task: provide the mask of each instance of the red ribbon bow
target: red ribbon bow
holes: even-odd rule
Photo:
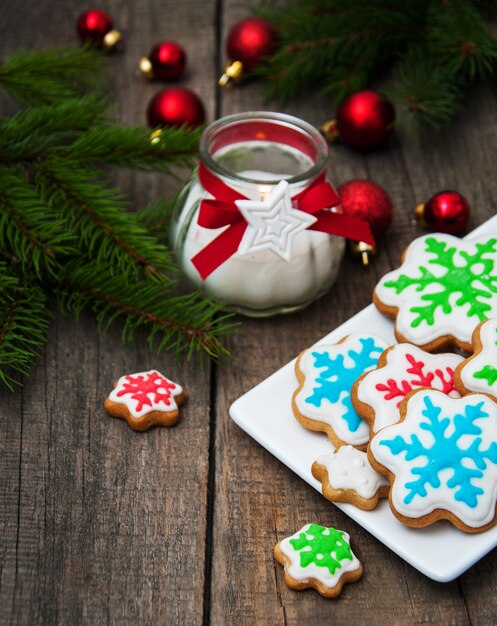
[[[236,200],[249,199],[227,185],[215,176],[201,163],[199,167],[199,178],[204,189],[215,198],[202,200],[198,217],[198,224],[204,228],[217,229],[226,226],[230,226],[208,244],[190,260],[204,280],[216,269],[231,257],[237,250],[248,225],[235,203]],[[318,220],[308,227],[309,229],[368,243],[374,246],[374,240],[368,222],[359,218],[328,210],[340,203],[340,198],[329,183],[325,181],[324,173],[311,183],[311,185],[292,198],[293,204],[300,210],[315,216]]]

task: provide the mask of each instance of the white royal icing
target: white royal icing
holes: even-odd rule
[[[388,486],[389,483],[385,476],[375,471],[371,466],[368,460],[367,454],[349,445],[341,446],[330,454],[321,456],[315,461],[326,468],[328,475],[328,481],[333,489],[345,489],[355,491],[361,498],[369,499],[373,498],[379,489],[384,486]]]
[[[461,382],[468,391],[475,392],[487,393],[497,398],[497,378],[496,374],[497,362],[497,319],[492,319],[483,323],[479,331],[480,340],[482,345],[481,351],[465,362],[459,371]]]
[[[345,573],[355,571],[361,567],[361,563],[351,550],[352,559],[345,559],[340,562],[340,566],[332,575],[327,567],[321,567],[312,562],[303,568],[300,564],[300,550],[296,550],[290,542],[299,538],[302,533],[305,533],[307,538],[312,539],[312,535],[307,532],[311,525],[307,524],[300,530],[290,537],[283,539],[279,544],[280,549],[286,557],[290,560],[290,564],[286,564],[285,569],[293,579],[303,583],[308,583],[311,578],[317,580],[327,587],[332,588],[337,586],[341,578]],[[343,532],[342,540],[350,545],[350,536],[345,532]]]
[[[492,284],[497,287],[497,252],[485,251],[480,262],[469,264],[468,257],[479,254],[479,246],[495,239],[495,237],[480,237],[464,241],[450,235],[435,233],[419,237],[410,244],[401,267],[385,275],[376,286],[375,294],[384,305],[398,308],[396,323],[396,329],[407,341],[420,345],[425,345],[441,337],[450,335],[462,342],[469,343],[474,329],[483,319],[497,316],[497,294],[479,279],[485,268],[484,262],[489,265]],[[449,291],[448,302],[453,310],[445,312],[441,306],[437,307],[434,317],[434,322],[431,326],[424,320],[415,327],[411,325],[418,316],[418,312],[412,311],[413,307],[426,307],[428,303],[426,296],[443,293],[443,288],[436,282],[428,283],[421,289],[419,283],[406,286],[399,294],[394,288],[385,286],[391,281],[398,281],[401,276],[419,279],[427,271],[437,278],[456,273],[466,266],[470,267],[475,279],[470,283],[475,290],[482,289],[486,294],[470,298],[471,301],[458,306],[457,302],[461,297],[461,291]],[[426,251],[426,242],[431,239],[442,242],[455,250],[453,261],[453,269],[448,269],[434,263],[435,255]],[[490,305],[482,318],[477,315],[467,316],[476,301]],[[462,286],[465,281],[458,281]]]
[[[453,397],[461,397],[453,385],[453,375],[457,365],[463,361],[463,357],[452,353],[431,354],[411,344],[402,343],[395,345],[386,352],[386,364],[366,374],[357,386],[357,399],[370,407],[374,413],[374,420],[371,425],[372,432],[377,432],[387,426],[397,423],[400,418],[399,405],[405,395],[412,390],[422,387],[429,387],[443,391],[450,388],[449,395]],[[414,357],[415,363],[421,363],[425,364],[420,375],[415,372],[417,365],[410,362],[409,358]],[[399,390],[399,394],[389,393],[384,388],[395,383]],[[431,383],[426,379],[431,378]]]
[[[178,406],[174,398],[183,392],[182,387],[167,378],[155,370],[145,371],[120,377],[115,387],[109,395],[109,399],[116,403],[124,404],[132,417],[139,418],[152,411],[158,411],[169,412],[177,410]],[[148,388],[139,390],[144,380]],[[130,393],[126,392],[128,387]]]
[[[302,356],[299,363],[300,370],[305,378],[303,386],[295,397],[295,401],[298,411],[305,417],[328,424],[341,441],[354,445],[362,445],[369,441],[369,426],[358,416],[352,406],[350,392],[353,384],[360,375],[376,366],[380,354],[387,346],[386,342],[377,336],[364,334],[352,334],[339,344],[318,344],[307,350]],[[325,385],[338,397],[331,399],[321,392]],[[371,346],[372,348],[369,357],[367,352]],[[354,354],[358,356],[358,360],[354,361]],[[362,360],[369,364],[364,366]],[[365,359],[360,358],[364,353]],[[343,363],[337,362],[343,359]],[[332,362],[330,366],[326,364]]]
[[[475,394],[455,399],[434,390],[419,390],[408,400],[406,418],[401,422],[385,428],[373,437],[370,444],[370,451],[378,462],[396,475],[390,493],[393,506],[402,515],[412,519],[427,515],[437,509],[449,510],[469,527],[478,528],[490,522],[494,518],[497,496],[497,404],[485,395]],[[433,471],[430,480],[426,480],[425,472]],[[427,413],[432,416],[431,423]]]

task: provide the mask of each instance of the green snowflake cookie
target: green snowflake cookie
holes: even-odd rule
[[[334,597],[339,594],[344,583],[358,580],[362,574],[362,565],[351,550],[349,535],[342,531],[313,524],[308,524],[292,536],[284,539],[275,547],[275,557],[285,568],[285,578],[288,585],[295,589],[314,588],[327,597]]]
[[[418,238],[408,247],[402,266],[384,276],[375,289],[375,302],[378,308],[389,315],[396,315],[396,335],[399,341],[407,341],[423,347],[440,347],[445,344],[453,343],[461,348],[470,349],[472,332],[480,322],[497,315],[497,237],[481,237],[465,241],[449,235],[436,233]]]
[[[474,349],[474,355],[470,358],[464,361],[456,370],[456,382],[460,392],[464,394],[469,392],[484,393],[489,395],[497,400],[497,319],[490,319],[481,324],[475,332],[473,337]]]

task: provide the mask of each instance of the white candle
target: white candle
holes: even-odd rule
[[[253,312],[297,306],[315,298],[317,294],[326,290],[336,277],[344,248],[344,240],[318,231],[306,230],[297,234],[292,244],[291,259],[289,263],[268,249],[245,255],[235,254],[203,281],[191,259],[222,232],[226,227],[219,229],[207,229],[197,225],[200,200],[209,197],[199,182],[195,182],[189,191],[180,220],[173,227],[173,241],[184,237],[184,243],[179,253],[178,263],[191,282],[205,293],[224,300],[235,308],[249,306]],[[237,184],[231,185],[249,198],[257,200],[266,197],[272,189],[271,185],[263,186]],[[272,180],[290,178],[284,175],[254,170],[239,173],[243,177],[258,180]],[[305,181],[297,185],[291,185],[291,196],[295,195],[307,185]],[[189,215],[193,209],[194,213],[192,220]],[[180,232],[186,227],[187,232]]]

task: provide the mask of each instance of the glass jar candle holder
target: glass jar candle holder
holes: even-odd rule
[[[259,317],[295,311],[304,307],[324,294],[335,280],[344,250],[345,239],[320,229],[339,213],[339,198],[329,183],[325,181],[325,167],[328,151],[327,144],[316,129],[302,120],[280,113],[248,112],[222,118],[207,127],[200,140],[200,163],[179,196],[174,210],[171,228],[171,238],[180,268],[194,286],[207,295],[223,299],[227,308],[247,315]]]

